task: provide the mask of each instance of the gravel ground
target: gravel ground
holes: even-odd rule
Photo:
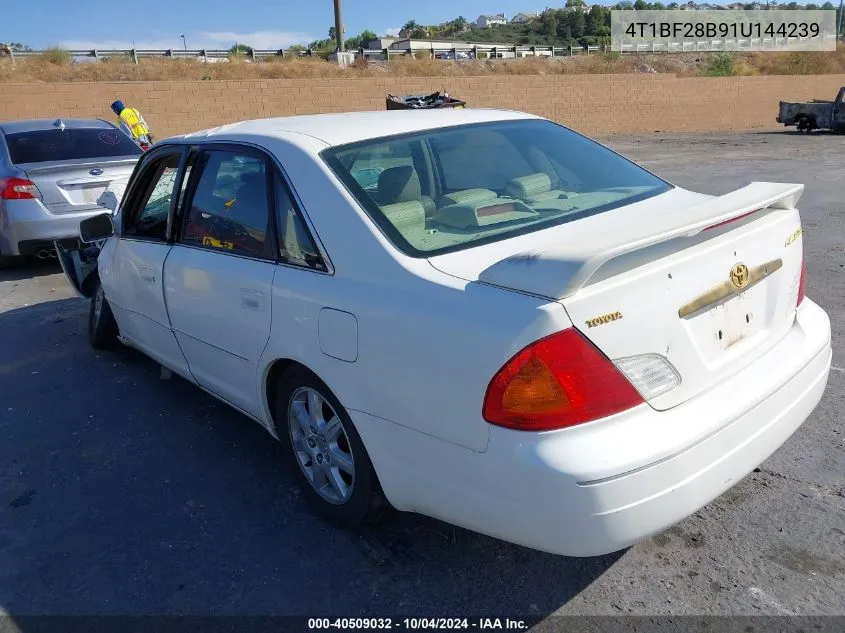
[[[95,354],[86,342],[87,303],[74,298],[62,274],[48,265],[0,273],[0,610],[13,614],[339,614],[517,615],[540,619],[553,614],[772,614],[845,615],[845,434],[840,413],[845,405],[845,305],[845,179],[842,136],[759,132],[715,135],[655,135],[606,139],[613,147],[679,185],[717,195],[756,180],[806,183],[802,204],[808,272],[808,294],[830,313],[834,330],[834,367],[823,401],[802,428],[757,471],[701,511],[666,532],[625,551],[601,558],[571,559],[530,551],[419,516],[401,515],[385,526],[356,532],[335,531],[313,516],[298,494],[279,447],[260,428],[180,379],[160,380],[157,365],[131,350]]]

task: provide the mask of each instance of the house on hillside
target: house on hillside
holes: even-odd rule
[[[566,13],[578,11],[585,14],[590,13],[592,7],[585,3],[579,6],[566,6],[560,9],[562,11]]]
[[[508,24],[504,14],[500,14],[490,15],[480,15],[475,22],[475,26],[479,28],[489,28],[493,26]]]
[[[732,10],[744,10],[746,4],[738,2],[736,2],[731,4],[727,5],[727,9]]]
[[[511,20],[511,24],[522,24],[530,22],[538,18],[540,14],[536,13],[517,13]]]

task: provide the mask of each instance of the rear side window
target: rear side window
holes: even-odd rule
[[[51,161],[78,160],[125,156],[136,156],[142,153],[141,149],[123,133],[113,128],[66,128],[14,133],[5,135],[11,161],[15,164],[24,164]]]

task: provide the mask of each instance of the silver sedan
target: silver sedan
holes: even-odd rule
[[[0,123],[0,266],[7,264],[17,256],[34,255],[40,258],[55,257],[54,240],[77,235],[80,221],[104,211],[96,202],[112,181],[130,176],[142,151],[130,138],[108,122],[97,119],[68,119],[32,120]]]

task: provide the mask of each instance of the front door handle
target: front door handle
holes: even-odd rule
[[[263,312],[265,308],[265,297],[263,293],[257,291],[246,289],[240,289],[240,303],[242,308],[254,311]]]

